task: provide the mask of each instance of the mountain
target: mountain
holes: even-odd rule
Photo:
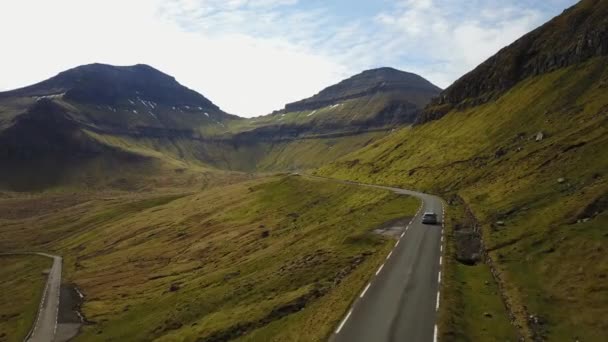
[[[233,121],[228,125],[228,132],[221,136],[224,142],[229,142],[228,149],[232,152],[225,151],[215,158],[213,164],[222,168],[253,171],[299,170],[313,168],[336,159],[345,154],[372,143],[376,140],[389,134],[394,128],[411,124],[422,109],[441,90],[419,76],[390,68],[381,68],[363,72],[328,88],[309,98],[298,102],[286,105],[284,109],[265,116],[245,120]],[[212,149],[219,147],[216,142]]]
[[[102,64],[91,64],[74,68],[61,73],[50,79],[31,86],[0,94],[0,98],[14,96],[45,97],[60,96],[66,100],[78,103],[113,106],[129,105],[129,99],[135,99],[139,102],[168,106],[187,106],[217,111],[220,109],[203,96],[179,84],[174,78],[146,65],[122,66],[114,66]]]
[[[572,65],[579,64],[595,57],[608,55],[608,7],[603,0],[585,0],[566,10],[562,14],[504,48],[498,53],[458,80],[435,99],[419,120],[423,122],[441,117],[451,109],[456,107],[460,108],[484,103],[498,98],[521,81],[529,77],[541,75]]]
[[[14,111],[13,116],[2,113],[0,117],[5,126],[18,112],[42,99],[48,99],[69,108],[70,118],[82,126],[93,130],[136,134],[146,129],[195,130],[216,126],[221,127],[222,122],[237,118],[223,112],[217,106],[200,94],[179,84],[174,78],[146,65],[138,65],[121,67],[101,64],[90,64],[65,71],[50,79],[34,85],[0,94],[0,105]]]
[[[278,112],[260,118],[244,119],[228,115],[170,79],[149,70],[171,97],[144,88],[127,69],[111,67],[91,82],[72,76],[0,95],[0,248],[4,251],[48,250],[63,256],[66,285],[78,286],[81,292],[72,296],[77,307],[88,320],[76,340],[300,340],[330,340],[373,275],[399,254],[390,254],[396,240],[373,233],[375,228],[406,227],[420,206],[415,199],[377,189],[297,175],[253,176],[244,172],[311,169],[321,176],[422,190],[443,197],[441,224],[403,233],[402,238],[423,247],[431,233],[441,235],[441,248],[436,249],[438,266],[435,337],[442,341],[605,341],[608,328],[608,229],[608,57],[605,50],[607,0],[585,0],[497,54],[447,89],[423,110],[404,89],[387,91],[372,73]],[[3,260],[10,270],[1,272],[16,280],[3,285],[8,293],[35,298],[34,288],[44,288],[43,265],[18,279],[14,258]],[[35,314],[16,309],[8,311],[7,327],[17,320],[35,320]],[[407,109],[416,104],[420,119],[413,126]],[[122,91],[94,89],[103,82]],[[37,307],[25,298],[8,303]],[[406,290],[421,285],[402,278]],[[414,274],[420,265],[415,262],[408,271]],[[33,192],[15,194],[4,189]]]
[[[16,90],[0,93],[0,159],[3,163],[1,186],[13,189],[26,189],[65,183],[66,179],[78,178],[80,183],[96,183],[95,179],[121,178],[121,173],[130,174],[135,180],[144,168],[144,173],[157,173],[160,169],[181,168],[180,162],[158,154],[154,149],[141,150],[137,145],[122,140],[157,136],[170,138],[200,136],[209,131],[224,130],[224,122],[240,118],[225,113],[203,96],[179,84],[174,78],[146,65],[122,67],[99,64],[92,64],[71,69],[43,82]],[[42,167],[48,171],[42,174],[34,171]]]
[[[160,170],[184,169],[184,164],[234,171],[289,170],[315,167],[362,147],[387,134],[395,127],[411,123],[423,107],[440,90],[419,76],[389,68],[365,71],[302,101],[305,105],[288,104],[286,108],[313,106],[318,109],[295,112],[281,111],[261,118],[245,119],[226,113],[202,95],[179,84],[174,78],[146,65],[122,66],[92,64],[73,68],[38,84],[0,94],[0,158],[7,166],[0,174],[5,177],[0,186],[11,187],[17,182],[23,186],[65,183],[65,176],[71,174],[84,183],[95,183],[106,171],[118,178],[125,178],[110,169],[122,170],[134,181],[143,167],[149,175],[157,174]],[[38,167],[47,167],[50,171],[43,175],[27,173]],[[131,165],[126,168],[118,168],[114,165]],[[79,170],[84,164],[89,171]]]
[[[608,327],[604,318],[608,313],[608,288],[599,285],[608,273],[608,233],[608,91],[608,58],[607,53],[608,1],[584,0],[492,57],[449,87],[426,108],[417,125],[400,130],[319,170],[320,175],[377,184],[396,185],[436,193],[446,199],[446,235],[440,311],[438,324],[440,340],[515,340],[514,335],[530,341],[603,340]],[[511,317],[501,321],[497,317]]]
[[[420,76],[410,73],[391,68],[385,67],[365,71],[324,89],[317,94],[309,98],[293,103],[287,104],[284,111],[287,112],[313,110],[336,104],[347,100],[376,95],[382,93],[398,92],[404,100],[420,108],[425,106],[431,98],[437,95],[442,90]]]
[[[420,76],[388,67],[365,71],[324,89],[314,96],[292,103],[286,104],[282,110],[276,112],[269,116],[257,120],[265,124],[270,122],[297,130],[300,135],[303,131],[307,133],[323,133],[339,131],[389,127],[399,125],[412,123],[419,113],[432,98],[438,95],[441,89]]]

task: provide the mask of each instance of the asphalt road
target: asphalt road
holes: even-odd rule
[[[31,253],[48,257],[53,259],[53,263],[49,272],[45,288],[43,294],[35,323],[26,340],[33,342],[49,342],[53,341],[56,333],[60,290],[62,266],[62,258],[58,256],[41,253]]]
[[[390,190],[396,193],[418,197],[423,202],[420,210],[403,233],[385,262],[371,279],[346,315],[336,328],[329,341],[346,342],[421,341],[436,341],[436,313],[440,302],[439,285],[441,280],[440,267],[443,241],[442,232],[444,209],[442,200],[438,197],[409,190],[347,182],[348,183]],[[438,214],[440,223],[436,225],[425,225],[421,223],[421,216],[426,211],[432,211]]]

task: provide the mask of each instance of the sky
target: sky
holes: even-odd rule
[[[95,62],[119,65],[148,64],[176,78],[180,83],[201,93],[227,112],[247,117],[262,115],[283,108],[285,104],[311,96],[328,86],[367,69],[389,66],[421,75],[443,89],[502,48],[577,2],[571,0],[210,0],[1,0],[0,5],[0,29],[2,40],[2,59],[0,65],[0,91],[13,89],[39,82],[69,68]]]

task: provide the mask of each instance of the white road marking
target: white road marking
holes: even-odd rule
[[[393,251],[389,252],[388,256],[387,254],[386,260],[387,260],[391,257],[392,253],[392,252]]]
[[[335,332],[337,335],[340,332],[344,325],[351,315],[352,314],[352,310],[353,309],[349,310],[349,311],[346,316],[338,327]]]
[[[371,284],[372,283],[368,283],[367,285],[360,295],[360,298],[363,298],[369,288],[370,288]]]
[[[416,214],[405,229],[401,234],[399,239],[396,242],[394,248],[395,248],[399,245],[400,239],[404,238],[405,233],[419,216],[421,212],[425,207],[425,201],[421,198],[421,204]],[[445,207],[441,202],[442,218],[440,233],[441,240],[440,249],[441,254],[443,251],[443,231],[445,228]],[[346,322],[352,314],[353,308],[351,308],[346,316],[335,331],[336,335],[340,332]],[[396,191],[392,188],[372,185],[368,184],[357,184],[363,186],[372,187],[391,190],[400,194],[409,194],[408,192]],[[440,296],[441,268],[438,273],[438,278],[439,288],[437,292],[436,307],[438,311]],[[438,338],[438,327],[436,323],[434,326],[434,334],[433,341],[437,342]],[[371,285],[371,282],[368,284],[360,295],[360,299],[365,295]],[[382,264],[376,272],[376,277],[383,270],[384,264]],[[442,266],[442,256],[440,253],[439,265]],[[392,255],[392,251],[387,255],[387,261]],[[346,182],[350,184],[355,182]],[[323,177],[315,177],[318,178],[325,178]]]
[[[440,291],[437,292],[436,303],[436,310],[440,309],[439,308],[440,302]]]

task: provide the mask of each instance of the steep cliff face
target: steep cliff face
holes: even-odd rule
[[[523,79],[543,74],[600,56],[608,55],[608,2],[604,0],[583,0],[578,4],[564,11],[564,13],[535,30],[527,34],[489,59],[461,78],[435,98],[420,117],[417,122],[422,123],[440,118],[452,109],[468,107],[484,103],[499,97]]]

